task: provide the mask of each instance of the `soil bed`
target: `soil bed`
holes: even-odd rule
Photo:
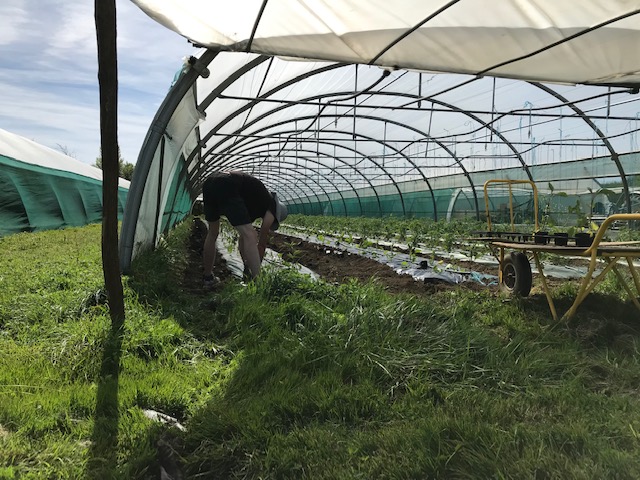
[[[373,278],[393,293],[429,294],[439,290],[465,288],[480,290],[489,288],[497,290],[497,286],[488,287],[472,281],[455,284],[439,280],[416,281],[409,275],[396,273],[392,268],[377,261],[370,259],[338,249],[324,246],[305,241],[296,237],[275,233],[271,235],[268,247],[281,254],[284,260],[301,264],[317,273],[327,281],[342,283],[351,279],[356,279],[360,281],[367,281]]]
[[[392,293],[431,294],[438,291],[460,288],[475,290],[488,290],[498,292],[499,288],[495,285],[486,286],[472,280],[456,284],[437,279],[415,280],[409,275],[396,273],[394,269],[375,260],[334,248],[321,245],[288,235],[273,233],[270,236],[268,247],[282,255],[285,261],[301,264],[315,272],[328,282],[343,283],[351,279],[365,282],[374,279]],[[189,244],[188,264],[183,281],[185,289],[196,295],[206,294],[202,287],[202,251],[207,232],[206,224],[200,218],[194,218]],[[497,266],[463,261],[452,261],[448,259],[440,259],[446,262],[468,270],[495,275],[497,274]],[[233,277],[222,255],[218,252],[213,273],[220,279],[222,284]]]
[[[343,283],[353,279],[364,282],[374,279],[392,293],[405,293],[423,296],[458,289],[465,289],[475,291],[487,291],[497,296],[500,290],[497,284],[487,286],[471,280],[456,284],[436,279],[421,281],[414,280],[410,275],[396,273],[394,269],[375,260],[333,248],[306,241],[299,238],[281,234],[273,233],[270,237],[268,247],[282,255],[285,261],[301,264],[315,272],[327,282]],[[197,217],[193,222],[189,245],[188,263],[183,281],[184,288],[197,297],[207,297],[211,289],[202,289],[202,248],[207,232],[207,226]],[[619,303],[610,297],[592,293],[585,300],[580,308],[582,312],[592,311],[606,317],[610,312],[611,302]],[[527,301],[530,306],[548,311],[547,301],[537,274],[534,274],[532,289]],[[222,282],[212,290],[217,290],[233,277],[222,255],[217,253],[214,273]],[[497,274],[497,265],[487,265],[470,262],[444,260],[453,265],[484,273]],[[556,307],[565,312],[575,299],[570,297],[556,299]],[[636,318],[637,312],[631,302],[627,301],[627,306],[622,308],[625,313],[621,317]],[[567,284],[567,280],[547,277],[547,282],[552,291],[562,285]]]
[[[193,221],[190,234],[186,269],[183,280],[183,286],[188,292],[197,296],[207,295],[207,290],[203,288],[203,280],[202,255],[204,242],[208,231],[206,224],[201,219],[196,217]],[[221,280],[220,286],[233,277],[231,272],[227,266],[226,262],[221,254],[217,252],[214,265],[213,274]]]

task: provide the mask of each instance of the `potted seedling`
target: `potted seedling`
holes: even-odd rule
[[[593,222],[590,222],[585,213],[583,211],[579,199],[577,199],[576,203],[573,207],[569,207],[569,212],[576,215],[576,226],[570,229],[571,236],[575,236],[575,243],[577,247],[590,247],[594,239],[595,233],[598,229],[598,225]]]
[[[555,232],[553,236],[554,240],[554,244],[557,246],[567,246],[568,244],[568,240],[569,234],[566,232]]]
[[[599,227],[596,223],[591,222],[588,226],[583,227],[579,227],[575,232],[575,240],[576,246],[581,247],[590,247],[593,242],[596,233]]]
[[[541,230],[534,233],[534,242],[537,244],[547,244],[549,240],[549,232],[545,230]]]

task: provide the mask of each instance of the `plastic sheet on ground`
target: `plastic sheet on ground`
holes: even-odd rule
[[[327,247],[341,250],[375,260],[391,267],[399,274],[411,275],[416,280],[422,281],[429,280],[440,280],[455,284],[467,281],[474,281],[484,285],[497,284],[498,279],[497,275],[491,275],[458,268],[451,265],[429,259],[424,257],[372,247],[362,248],[352,244],[344,243],[333,237],[324,236],[322,241],[316,236],[289,230],[287,233],[298,238]]]
[[[242,280],[244,272],[244,264],[239,252],[235,238],[227,233],[221,232],[217,240],[217,250],[226,262],[228,268],[233,276]],[[261,267],[270,266],[274,268],[291,268],[316,280],[318,279],[319,275],[301,264],[286,262],[282,259],[281,255],[271,249],[267,249]]]
[[[421,281],[439,280],[454,284],[471,281],[487,286],[498,284],[498,276],[460,268],[444,262],[418,255],[411,255],[382,248],[371,247],[363,248],[353,244],[342,242],[337,238],[324,234],[321,239],[314,235],[300,232],[296,229],[286,228],[286,234],[313,243],[325,246],[330,250],[334,249],[362,256],[390,266],[396,273],[410,275],[416,280]],[[237,243],[231,234],[222,232],[218,239],[218,248],[232,274],[239,279],[243,278],[244,265],[237,248]],[[277,252],[267,248],[262,266],[270,265],[276,268],[292,268],[315,279],[319,279],[319,275],[301,264],[285,262]],[[588,268],[544,263],[545,276],[563,279],[583,278]],[[498,271],[498,263],[494,256],[484,255],[472,258],[461,252],[448,252],[434,248],[432,252],[434,256],[484,264],[495,265]],[[376,244],[408,251],[408,246],[403,244],[381,241]],[[532,273],[540,273],[532,262]],[[422,251],[427,250],[427,245],[422,245]]]
[[[471,257],[460,251],[448,251],[423,244],[418,244],[417,250],[421,252],[429,252],[435,257],[495,266],[497,273],[498,269],[498,260],[492,255],[488,254]],[[562,279],[582,279],[586,274],[588,270],[587,266],[560,265],[549,262],[543,262],[545,276]],[[339,241],[328,234],[323,234],[323,240],[319,240],[316,236],[307,234],[304,227],[294,227],[286,226],[287,234],[321,244],[327,244],[329,238],[333,247]],[[368,238],[375,245],[381,246],[383,251],[388,252],[391,248],[403,251],[409,251],[408,245],[402,243]],[[498,277],[467,270],[466,277],[484,284],[490,284],[494,281],[497,282]],[[419,279],[430,278],[441,278],[437,275],[430,277],[428,273],[415,269]],[[428,260],[434,264],[433,267],[438,273],[441,268],[440,263]],[[532,273],[540,273],[532,260],[531,265]],[[428,257],[418,256],[413,260],[414,264]],[[358,254],[363,255],[363,249],[353,246]],[[341,242],[337,247],[346,249],[347,244]],[[599,273],[600,269],[596,269],[595,274]],[[459,273],[455,269],[451,273]],[[353,238],[359,240],[359,236]],[[452,283],[459,283],[458,280]],[[407,273],[413,274],[408,270]]]

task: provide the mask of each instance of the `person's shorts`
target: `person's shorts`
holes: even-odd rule
[[[238,193],[232,179],[226,176],[216,176],[206,179],[203,185],[203,198],[205,219],[208,221],[217,221],[222,214],[228,219],[232,226],[237,226],[252,223],[249,212],[242,198]]]

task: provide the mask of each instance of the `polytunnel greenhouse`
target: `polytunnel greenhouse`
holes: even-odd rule
[[[242,2],[242,8],[225,9],[193,0],[133,0],[147,15],[184,36],[202,50],[188,60],[157,113],[140,153],[124,218],[120,248],[121,263],[126,271],[136,253],[157,243],[161,235],[189,213],[206,177],[216,171],[241,170],[257,176],[287,204],[290,212],[310,215],[415,217],[442,220],[464,217],[485,219],[484,183],[491,179],[529,180],[537,185],[538,193],[561,221],[577,206],[602,219],[611,214],[637,212],[640,207],[640,165],[638,131],[640,124],[640,65],[639,2],[533,0],[517,2],[470,1],[364,2],[342,1]],[[495,194],[487,208],[499,215],[512,195],[522,216],[533,214],[532,191],[516,189]]]
[[[100,145],[103,173],[0,129],[0,478],[385,480],[392,479],[640,479],[640,83],[640,0],[135,0],[133,13],[115,0],[99,0],[94,3],[100,104]],[[188,49],[142,141],[131,183],[118,182],[118,127],[131,128],[130,113],[118,114],[118,46],[140,40],[156,39],[154,20],[184,37]],[[35,47],[85,36],[90,22],[74,2],[41,2],[43,9],[29,12],[25,0],[11,0],[8,9],[12,25],[22,25],[31,12],[48,22],[53,3],[64,21],[41,32]],[[206,179],[235,170],[256,176],[235,189]],[[151,71],[140,61],[135,86],[148,83]],[[129,48],[120,53],[130,80]],[[134,18],[139,6],[151,28]]]
[[[102,170],[83,163],[69,156],[4,130],[0,129],[0,218],[0,236],[26,231],[31,232],[73,226],[79,226],[101,221],[103,204],[102,187]],[[128,180],[119,179],[117,196],[119,216],[123,213],[129,186]]]

